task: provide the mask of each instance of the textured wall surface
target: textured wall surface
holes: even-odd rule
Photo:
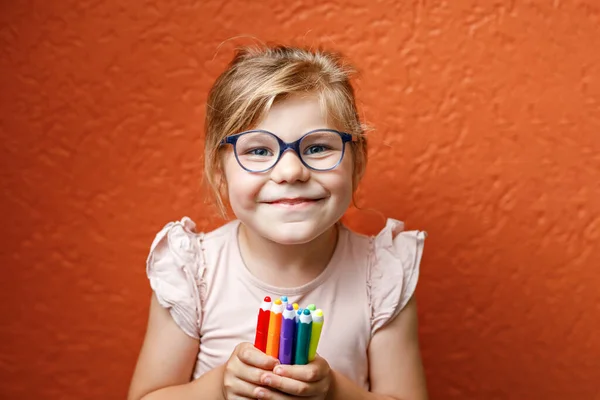
[[[357,87],[362,116],[377,129],[371,134],[370,165],[359,196],[362,206],[405,221],[409,229],[426,229],[429,233],[418,292],[423,354],[432,399],[600,399],[600,248],[600,4],[595,1],[327,1],[87,1],[4,1],[0,3],[0,63],[2,214],[0,361],[0,397],[14,399],[62,398],[101,399],[124,398],[145,328],[150,290],[144,273],[145,257],[154,234],[167,222],[189,214],[203,230],[218,226],[213,208],[205,206],[201,178],[202,127],[207,89],[232,55],[234,45],[251,43],[251,39],[226,40],[240,35],[308,45],[324,45],[343,52],[362,71]],[[375,212],[351,210],[347,223],[364,232],[375,233],[384,223]]]

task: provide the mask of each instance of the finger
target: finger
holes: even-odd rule
[[[238,358],[245,364],[266,370],[273,370],[274,367],[279,364],[279,360],[276,358],[267,355],[254,347],[255,346],[249,345],[251,346],[246,346],[240,350],[238,354]]]
[[[312,363],[305,365],[279,365],[274,368],[274,373],[282,377],[286,377],[305,382],[316,382],[322,380],[324,377],[320,367],[320,363]]]
[[[289,395],[285,393],[279,392],[275,390],[271,390],[265,387],[258,387],[253,394],[255,399],[268,400],[292,400],[296,398]]]
[[[238,360],[238,365],[236,365],[233,372],[236,377],[246,382],[251,383],[257,385],[261,385],[261,378],[263,374],[267,372],[267,371],[263,369],[250,366]]]
[[[234,379],[232,383],[227,386],[227,391],[228,393],[227,400],[232,399],[256,399],[256,396],[253,395],[260,386],[238,379]]]
[[[262,383],[267,386],[290,395],[303,397],[312,396],[320,393],[319,385],[316,383],[312,383],[301,381],[286,377],[279,376],[271,373],[268,373],[263,376]]]

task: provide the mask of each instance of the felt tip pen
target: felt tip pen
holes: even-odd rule
[[[280,298],[273,303],[270,314],[269,325],[266,348],[266,354],[271,356],[278,359],[279,353],[279,345],[280,333],[282,318],[283,306]]]
[[[299,322],[300,315],[302,315],[303,309],[301,308],[297,308],[297,303],[294,303],[293,307],[295,308],[295,314],[296,334],[297,337],[297,334]],[[296,336],[293,342],[293,358],[295,358],[297,340]],[[295,363],[295,360],[292,361]]]
[[[255,338],[255,347],[263,352],[267,351],[266,350],[267,338],[269,329],[270,311],[272,303],[270,297],[266,296],[263,301],[259,310],[256,329]]]
[[[300,315],[296,338],[296,347],[294,361],[295,365],[304,365],[308,363],[308,349],[310,341],[311,332],[312,324],[312,317],[309,309],[304,309],[301,316]]]
[[[303,310],[304,309],[300,308],[296,310],[296,315],[295,317],[296,323],[299,323],[299,319],[303,312]]]
[[[323,326],[324,321],[324,317],[323,313],[321,309],[316,309],[312,314],[312,325],[311,334],[308,353],[308,361],[310,362],[314,360],[316,356],[317,349]]]
[[[296,312],[299,308],[299,307],[298,303],[293,303],[293,308]]]
[[[288,302],[288,297],[286,296],[282,296],[281,299],[283,306],[284,310],[286,309]]]
[[[296,314],[291,304],[287,304],[286,309],[283,311],[279,347],[279,359],[281,364],[290,365],[293,361],[293,345],[295,338],[296,329],[295,314]]]
[[[311,314],[313,314],[316,309],[316,306],[313,304],[309,304],[306,308],[310,310]]]

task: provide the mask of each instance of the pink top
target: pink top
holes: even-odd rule
[[[195,223],[185,216],[181,221],[168,223],[154,238],[147,262],[147,276],[160,304],[169,309],[174,320],[185,333],[199,340],[199,351],[193,377],[197,378],[206,372],[226,362],[237,343],[245,341],[253,343],[259,307],[265,296],[277,297],[288,296],[289,302],[298,302],[302,308],[312,303],[324,311],[325,321],[317,352],[327,360],[332,368],[342,373],[364,388],[369,389],[369,376],[367,351],[370,339],[374,333],[397,315],[406,304],[415,290],[426,233],[421,231],[404,231],[403,222],[389,219],[384,229],[375,238],[354,233],[341,224],[336,248],[329,264],[315,280],[299,287],[282,289],[265,284],[250,273],[241,258],[237,237],[240,222],[235,220],[209,233],[195,233]]]

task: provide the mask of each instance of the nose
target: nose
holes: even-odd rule
[[[309,180],[310,172],[308,169],[301,161],[297,154],[293,151],[287,150],[282,156],[278,162],[273,168],[271,172],[271,179],[277,183],[286,183],[303,182]]]

